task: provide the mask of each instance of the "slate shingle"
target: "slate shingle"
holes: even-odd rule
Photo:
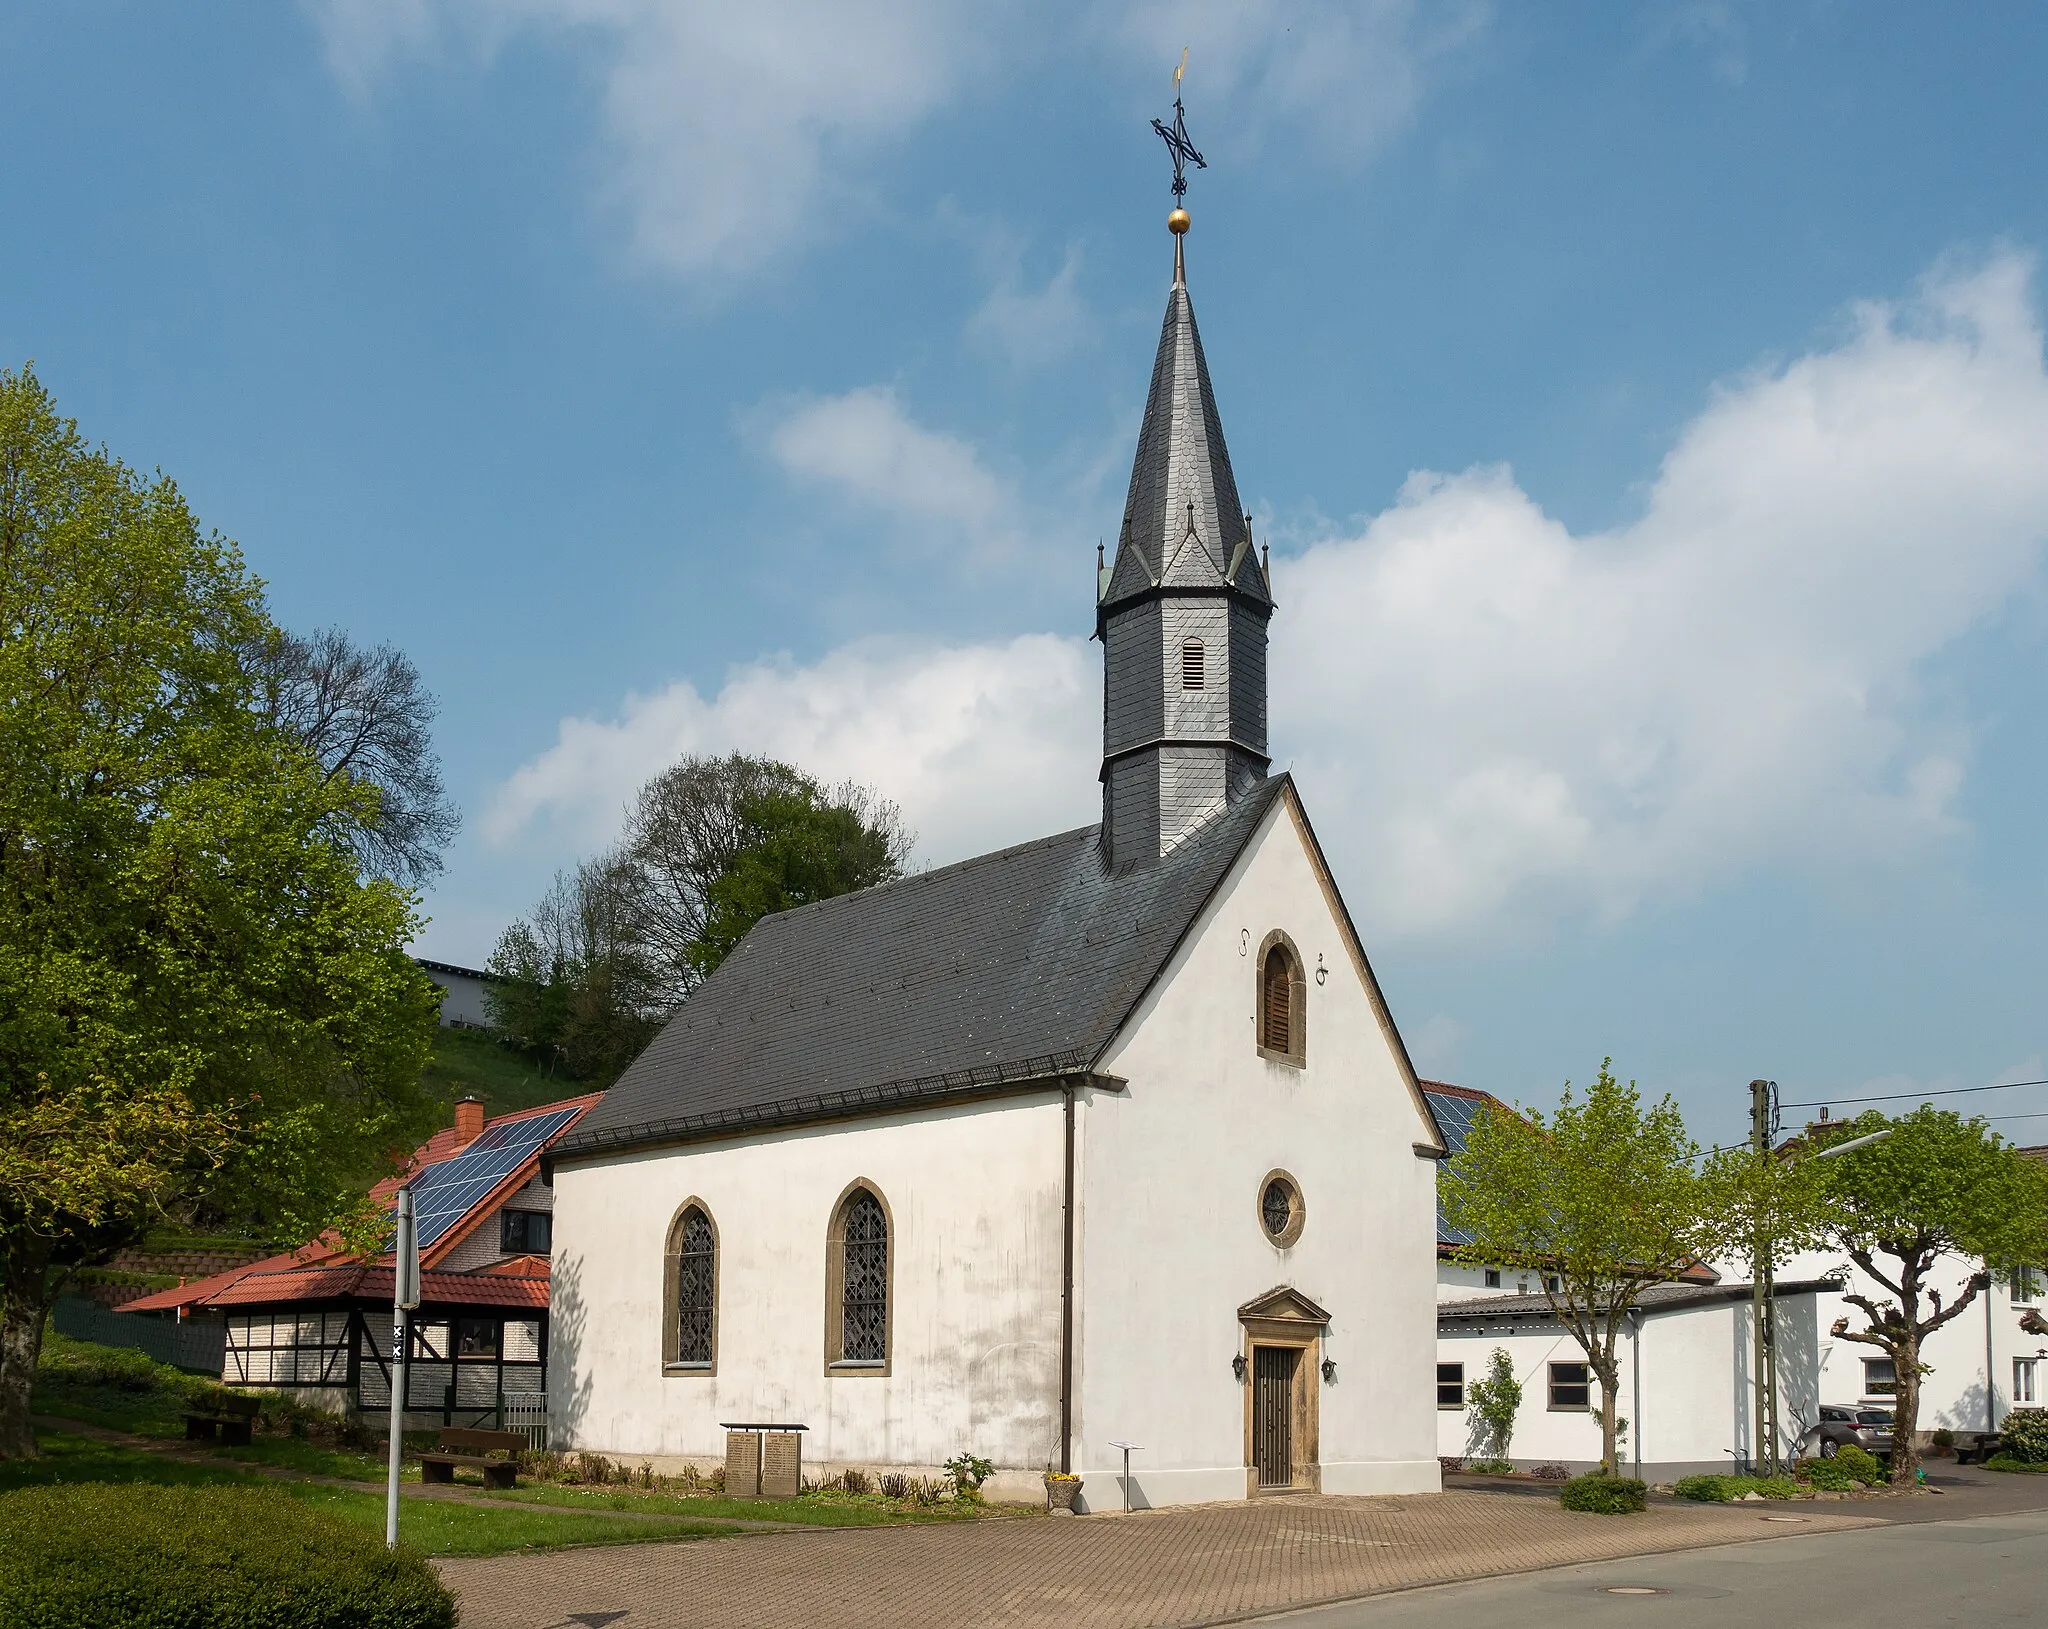
[[[796,1123],[894,1103],[975,1094],[1005,1083],[1088,1072],[1157,975],[1286,782],[1268,778],[1158,862],[1112,873],[1102,865],[1098,826],[1086,827],[761,920],[554,1153],[558,1155],[700,1136],[755,1125]]]

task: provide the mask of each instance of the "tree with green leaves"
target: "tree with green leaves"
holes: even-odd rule
[[[1523,1388],[1516,1374],[1512,1358],[1507,1349],[1495,1347],[1490,1355],[1488,1373],[1467,1386],[1467,1396],[1473,1420],[1475,1440],[1468,1446],[1492,1459],[1503,1460],[1509,1457],[1515,1424],[1523,1399]]]
[[[894,805],[853,782],[830,788],[781,761],[732,754],[721,758],[686,757],[642,787],[618,847],[558,877],[547,895],[502,935],[488,966],[499,980],[485,995],[494,1025],[514,1044],[577,1080],[608,1085],[640,1051],[665,1019],[764,916],[899,877],[913,841]]]
[[[1677,1277],[1727,1244],[1727,1210],[1720,1166],[1705,1160],[1669,1096],[1645,1110],[1634,1083],[1620,1084],[1606,1059],[1582,1101],[1568,1082],[1555,1113],[1511,1112],[1490,1103],[1476,1119],[1464,1149],[1444,1167],[1439,1188],[1446,1219],[1471,1239],[1457,1254],[1468,1262],[1535,1270],[1552,1311],[1581,1348],[1599,1385],[1603,1466],[1612,1473],[1617,1465],[1618,1336],[1645,1288]]]
[[[1819,1149],[1882,1130],[1890,1133],[1879,1142],[1823,1160],[1810,1160],[1821,1186],[1820,1228],[1828,1244],[1841,1251],[1888,1295],[1850,1291],[1843,1298],[1863,1314],[1866,1326],[1853,1330],[1846,1315],[1831,1329],[1835,1338],[1876,1349],[1892,1360],[1896,1382],[1891,1476],[1898,1486],[1912,1483],[1919,1464],[1917,1430],[1922,1380],[1931,1371],[1922,1356],[1927,1337],[1960,1316],[1989,1285],[1992,1272],[2048,1256],[2048,1170],[2028,1159],[1977,1120],[1965,1120],[1954,1112],[1925,1105],[1896,1120],[1873,1110],[1853,1120],[1809,1128],[1805,1141]],[[1951,1301],[1928,1282],[1946,1257],[1980,1264]]]
[[[0,1148],[0,1459],[35,1453],[28,1401],[48,1309],[72,1272],[106,1260],[163,1220],[238,1229],[294,1244],[337,1224],[367,1238],[366,1186],[433,1116],[421,1079],[439,995],[404,952],[419,923],[410,896],[388,881],[363,878],[348,836],[378,814],[373,790],[333,775],[268,713],[247,656],[276,633],[234,544],[203,532],[170,479],[142,477],[80,436],[30,370],[0,374]]]

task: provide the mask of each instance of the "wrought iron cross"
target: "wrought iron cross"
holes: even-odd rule
[[[1185,68],[1186,52],[1180,65],[1176,70],[1174,78],[1176,97],[1174,104],[1175,119],[1170,127],[1157,118],[1151,121],[1153,129],[1165,142],[1173,160],[1174,176],[1171,189],[1177,203],[1183,200],[1187,189],[1184,171],[1190,161],[1196,168],[1206,168],[1206,161],[1188,138],[1179,86]]]

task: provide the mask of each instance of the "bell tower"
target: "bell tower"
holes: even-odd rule
[[[1178,206],[1168,220],[1175,239],[1174,278],[1154,366],[1114,562],[1098,571],[1097,633],[1105,652],[1102,845],[1114,869],[1155,862],[1214,814],[1264,779],[1268,769],[1266,656],[1267,624],[1273,609],[1265,564],[1254,550],[1248,516],[1242,511],[1186,284],[1183,247],[1190,217]]]

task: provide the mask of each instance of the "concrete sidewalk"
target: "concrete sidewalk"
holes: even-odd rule
[[[1116,1516],[773,1534],[747,1538],[444,1561],[436,1565],[461,1600],[463,1629],[566,1629],[593,1623],[624,1629],[814,1629],[821,1624],[873,1624],[895,1629],[952,1629],[984,1625],[1077,1629],[1146,1629],[1203,1624],[1423,1585],[1783,1535],[1852,1530],[1880,1523],[1880,1505],[1658,1506],[1638,1517],[1602,1517],[1564,1513],[1554,1500],[1454,1490],[1443,1494],[1376,1498],[1297,1497]]]

